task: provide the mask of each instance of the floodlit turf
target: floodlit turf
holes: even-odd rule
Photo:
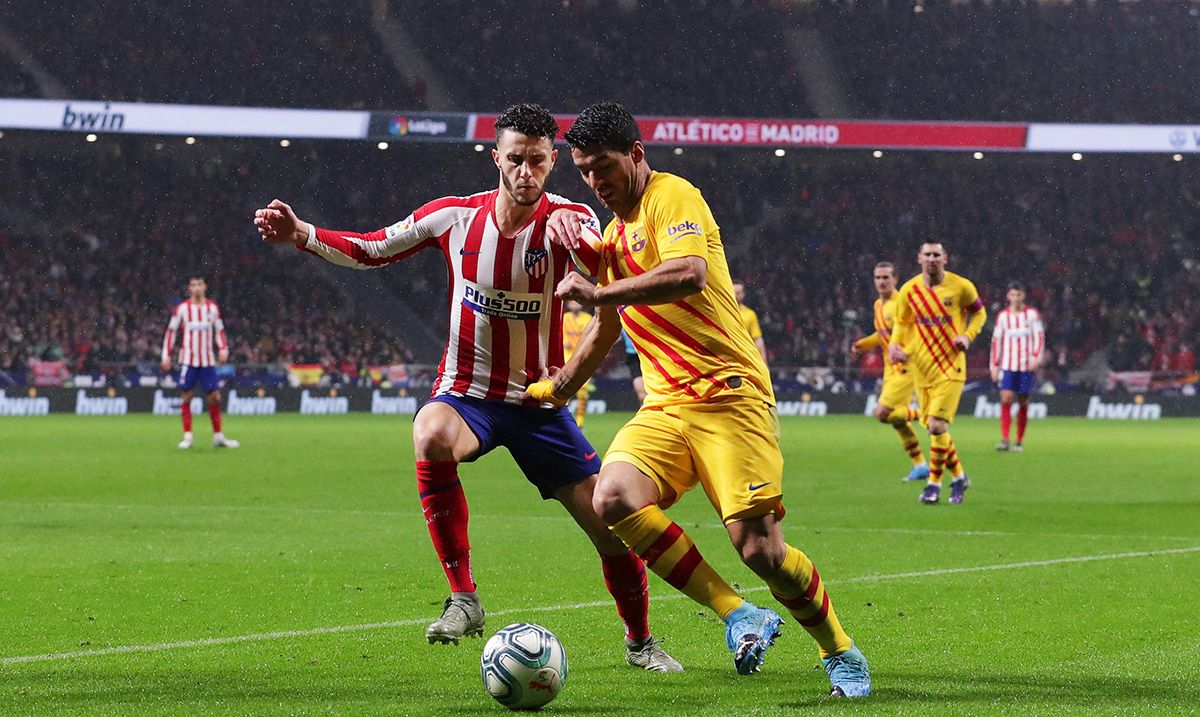
[[[785,418],[787,536],[817,562],[845,625],[872,661],[876,694],[860,704],[832,701],[810,639],[789,623],[759,676],[735,675],[718,620],[652,577],[652,627],[687,669],[685,675],[648,675],[624,666],[618,622],[603,587],[595,554],[558,505],[541,503],[502,451],[465,468],[476,571],[489,616],[488,632],[522,619],[550,627],[566,645],[572,673],[549,714],[912,714],[1189,713],[1200,706],[1200,421],[1105,422],[1059,419],[1033,423],[1024,455],[995,454],[995,423],[962,419],[953,434],[974,483],[963,506],[918,506],[918,487],[899,483],[907,463],[891,430],[862,417]],[[205,421],[197,418],[197,447],[179,452],[176,419],[149,417],[0,419],[0,715],[501,714],[479,683],[480,639],[456,647],[428,646],[422,633],[447,592],[415,499],[407,418],[342,416],[227,418],[227,431],[244,445],[234,451],[212,449]],[[774,604],[739,563],[703,495],[697,492],[671,511],[713,564],[763,605]],[[591,418],[588,433],[601,448],[620,425],[622,416]]]

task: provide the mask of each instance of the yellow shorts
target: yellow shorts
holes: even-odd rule
[[[910,405],[914,387],[914,380],[912,374],[902,366],[897,366],[887,371],[884,376],[878,402],[893,409]]]
[[[688,491],[699,483],[725,524],[774,512],[782,518],[784,511],[781,503],[783,460],[779,444],[779,423],[774,407],[761,400],[745,397],[732,397],[723,400],[691,404],[643,408],[617,434],[605,455],[604,464],[623,462],[631,464],[655,481],[661,493],[659,506],[666,509]]]
[[[946,379],[942,379],[926,384],[920,384],[916,388],[922,421],[927,426],[929,418],[938,418],[952,424],[964,389],[964,382]]]

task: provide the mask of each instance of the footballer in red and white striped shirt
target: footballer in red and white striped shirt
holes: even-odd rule
[[[277,199],[256,212],[255,223],[265,240],[294,245],[337,265],[364,270],[396,263],[424,249],[439,251],[445,260],[449,279],[449,335],[430,401],[420,409],[413,423],[417,482],[425,519],[451,589],[442,616],[425,631],[428,642],[457,643],[463,635],[482,634],[483,612],[471,566],[465,497],[458,477],[458,463],[473,461],[498,446],[505,446],[544,499],[555,498],[566,506],[600,552],[606,584],[625,624],[628,663],[654,671],[682,670],[650,637],[645,566],[606,526],[592,508],[592,496],[601,461],[566,410],[524,398],[524,390],[548,368],[563,365],[563,302],[553,294],[556,286],[572,268],[572,253],[554,240],[570,221],[592,235],[594,247],[600,244],[600,228],[593,210],[544,191],[557,156],[553,141],[559,129],[552,115],[538,105],[515,105],[496,119],[497,140],[491,155],[500,175],[497,189],[466,196],[446,197],[429,202],[396,224],[368,233],[321,229],[297,218],[291,207]]]
[[[1023,283],[1013,282],[1008,286],[1007,296],[1008,306],[997,315],[993,332],[990,356],[990,366],[993,379],[998,382],[1002,407],[1000,419],[1002,439],[996,446],[997,451],[1023,451],[1023,441],[1028,419],[1028,400],[1036,385],[1036,373],[1041,363],[1045,347],[1045,330],[1039,312],[1025,304],[1026,289]],[[1018,402],[1017,433],[1015,445],[1010,440],[1013,398]]]
[[[184,435],[178,446],[183,449],[190,448],[193,442],[191,400],[197,382],[207,396],[207,405],[214,434],[213,446],[235,448],[240,445],[237,441],[226,438],[223,433],[217,364],[228,361],[228,345],[223,321],[217,304],[206,297],[207,286],[204,276],[195,275],[189,279],[187,299],[176,306],[172,313],[162,346],[161,366],[164,373],[170,372],[172,364],[172,354],[177,336],[182,336],[178,362],[180,367],[178,386],[181,390],[181,417]]]

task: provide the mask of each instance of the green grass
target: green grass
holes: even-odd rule
[[[903,714],[1194,713],[1200,704],[1200,552],[1159,552],[1200,547],[1200,422],[1114,423],[1059,419],[1033,423],[1024,455],[994,454],[995,423],[963,419],[953,433],[975,483],[964,506],[919,506],[915,487],[898,482],[906,460],[890,430],[861,417],[785,419],[787,536],[819,565],[844,624],[871,658],[876,694],[869,701],[844,704],[824,697],[828,685],[807,634],[790,624],[758,676],[734,675],[719,621],[652,577],[652,626],[688,671],[675,677],[639,673],[624,666],[619,626],[611,606],[561,607],[606,600],[595,554],[559,506],[540,502],[503,451],[465,468],[477,573],[493,629],[524,618],[545,625],[562,638],[572,662],[571,679],[549,714]],[[447,593],[415,497],[407,419],[348,416],[229,418],[227,428],[244,448],[216,452],[201,425],[196,449],[177,451],[177,421],[154,417],[0,419],[0,659],[330,627],[401,623],[335,632],[20,662],[0,660],[0,715],[501,714],[478,682],[479,640],[452,647],[426,645],[422,633]],[[760,584],[738,561],[703,495],[695,492],[671,511],[721,572],[747,590]],[[1146,552],[1151,555],[921,575],[930,571]],[[603,447],[622,422],[621,415],[591,419],[588,434]]]

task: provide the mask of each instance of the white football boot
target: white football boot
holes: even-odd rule
[[[226,448],[237,448],[241,445],[237,440],[226,438],[222,431],[213,435],[213,446],[219,448],[223,447]]]
[[[193,435],[191,431],[183,433],[183,438],[178,444],[178,448],[183,449],[187,449],[191,447],[193,443]]]

